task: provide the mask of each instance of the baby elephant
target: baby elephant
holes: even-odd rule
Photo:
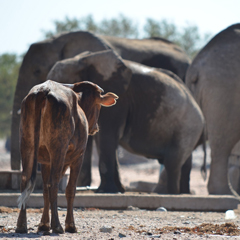
[[[104,91],[97,85],[86,81],[73,84],[62,84],[49,80],[41,84],[34,86],[23,100],[21,108],[20,139],[20,145],[23,171],[22,172],[21,191],[22,193],[18,200],[19,206],[21,209],[18,219],[16,233],[27,233],[26,202],[34,188],[36,179],[37,163],[42,163],[42,168],[44,207],[42,218],[37,231],[50,231],[51,227],[54,233],[63,233],[63,229],[60,223],[57,210],[57,197],[59,182],[69,166],[70,168],[70,178],[66,189],[67,209],[67,214],[65,224],[65,231],[73,233],[77,231],[75,226],[73,214],[73,203],[75,195],[76,183],[81,167],[89,134],[92,135],[98,131],[98,119],[101,106],[111,106],[115,104],[118,96],[110,92],[104,95],[100,94]],[[51,225],[50,227],[49,211],[51,205]]]

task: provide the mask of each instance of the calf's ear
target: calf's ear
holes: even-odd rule
[[[109,92],[104,95],[100,95],[100,104],[105,107],[109,107],[116,104],[116,99],[118,99],[118,96],[115,94],[111,92]]]

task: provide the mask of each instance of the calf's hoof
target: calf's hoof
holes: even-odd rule
[[[71,224],[66,224],[65,228],[65,232],[73,233],[77,233],[77,228],[76,228],[74,223],[69,223]]]
[[[28,226],[20,226],[22,227],[17,227],[15,231],[17,233],[22,233],[20,234],[27,233],[28,232],[27,227]]]
[[[49,232],[50,230],[50,226],[51,225],[47,224],[40,223],[38,227],[38,232]]]
[[[62,227],[60,226],[59,226],[55,228],[52,228],[52,232],[57,234],[61,234],[65,232],[64,231]]]

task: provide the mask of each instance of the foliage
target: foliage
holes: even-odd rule
[[[169,22],[166,20],[165,19],[159,22],[153,19],[149,18],[146,21],[145,26],[144,24],[145,37],[161,37],[169,40],[170,41],[176,42],[179,36],[178,36],[179,34],[176,25],[173,25],[175,24]]]
[[[82,30],[91,31],[98,34],[109,35],[113,35],[113,36],[129,38],[134,37],[136,38],[138,35],[138,28],[136,24],[134,24],[132,20],[128,18],[121,14],[116,18],[108,19],[104,19],[98,23],[95,22],[91,14],[85,17],[83,17],[78,20],[75,18],[71,19],[71,20],[67,17],[65,17],[65,20],[61,21],[56,20],[54,21],[55,29],[54,31],[44,31],[45,37],[51,37],[55,35],[63,32],[70,31]]]
[[[99,34],[117,36],[117,37],[132,38],[137,38],[138,36],[138,28],[136,24],[134,24],[132,20],[122,15],[119,15],[119,17],[108,20],[109,19],[105,19],[101,21],[96,32]]]
[[[15,54],[9,54],[8,53],[0,55],[0,86],[1,84],[0,93],[0,137],[9,136],[10,136],[11,120],[11,113],[13,102],[15,87],[17,82],[17,78],[20,64],[20,61]]]
[[[176,43],[178,45],[189,55],[189,57],[193,59],[196,55],[202,46],[204,46],[206,43],[210,38],[210,34],[206,34],[203,38],[200,35],[198,27],[193,25],[188,24],[188,25],[180,29],[173,23],[164,19],[165,20],[159,21],[157,21],[149,18],[146,23],[144,27],[146,37],[161,37],[169,40]]]
[[[77,19],[75,18],[71,19],[71,20],[67,17],[66,16],[64,21],[55,20],[54,23],[56,29],[54,34],[52,31],[49,31],[45,32],[45,36],[48,38],[49,38],[56,34],[56,33],[60,33],[70,31],[74,31],[79,30],[79,23]]]

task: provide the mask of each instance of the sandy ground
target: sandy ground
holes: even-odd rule
[[[150,211],[135,209],[129,206],[129,210],[119,211],[92,209],[77,209],[74,211],[75,221],[78,230],[75,234],[67,233],[59,235],[49,232],[42,233],[37,233],[37,227],[41,217],[40,209],[29,209],[27,214],[28,218],[28,234],[16,234],[15,229],[18,213],[8,209],[0,208],[0,238],[7,239],[25,239],[29,238],[34,239],[107,239],[156,239],[154,238],[166,239],[240,239],[240,233],[238,227],[240,223],[238,213],[236,213],[237,218],[230,221],[225,220],[225,214],[221,213],[209,212],[205,213],[199,212],[172,212]],[[60,221],[63,227],[67,211],[65,209],[59,209]]]
[[[129,206],[129,209],[122,211],[116,211],[93,209],[74,209],[75,222],[79,232],[73,234],[67,233],[59,235],[51,233],[37,233],[37,226],[41,217],[41,209],[30,209],[28,212],[28,234],[16,234],[15,231],[18,213],[16,209],[11,209],[0,206],[0,238],[7,239],[68,239],[118,239],[122,238],[127,239],[153,239],[157,238],[164,239],[240,239],[240,233],[238,227],[240,224],[240,213],[235,210],[235,218],[230,220],[225,220],[225,213],[207,212],[194,212],[148,211],[143,209],[139,209]],[[146,181],[156,183],[158,180],[160,166],[156,160],[150,160],[144,161],[140,164],[124,165],[120,165],[120,172],[122,183],[126,186],[130,186],[131,182],[140,181]],[[198,149],[194,152],[193,159],[193,169],[191,173],[191,191],[196,194],[201,195],[207,195],[206,183],[202,178],[200,172],[200,167],[202,163],[202,150]],[[0,141],[0,165],[1,169],[9,169],[10,165],[9,160],[9,154],[5,152],[3,146]],[[99,172],[95,163],[92,171],[93,179],[92,186],[98,186],[100,182]],[[66,209],[59,208],[59,212],[60,222],[64,228],[66,213]],[[210,160],[210,151],[208,148],[208,164]],[[238,236],[228,236],[232,234]]]

